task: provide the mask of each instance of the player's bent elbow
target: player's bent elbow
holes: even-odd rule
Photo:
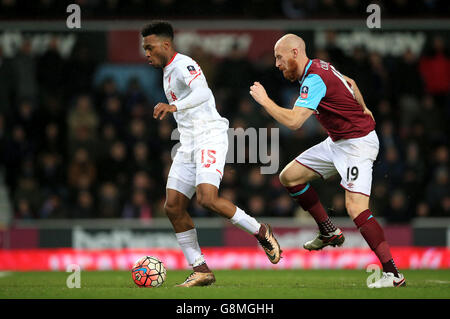
[[[287,125],[287,126],[289,129],[294,131],[298,129],[302,126],[304,121],[303,119],[299,119],[293,118]]]
[[[293,124],[291,125],[287,125],[287,126],[290,130],[294,131],[300,128],[300,126]]]

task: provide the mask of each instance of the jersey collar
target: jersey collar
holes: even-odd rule
[[[166,65],[164,68],[165,68],[171,64],[175,58],[178,53],[176,51],[175,53],[170,60]]]
[[[309,60],[309,61],[306,66],[301,80],[300,79],[299,83],[302,84],[306,75],[306,74],[310,67],[312,63],[312,60],[307,59]]]

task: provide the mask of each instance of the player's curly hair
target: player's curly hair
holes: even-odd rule
[[[164,21],[155,21],[146,25],[141,29],[141,33],[142,37],[145,37],[154,34],[160,36],[169,37],[172,41],[174,37],[174,33],[172,25],[168,22]]]

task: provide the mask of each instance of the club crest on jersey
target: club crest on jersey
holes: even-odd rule
[[[197,71],[196,71],[194,66],[190,65],[188,66],[187,67],[187,68],[191,75],[193,75],[197,73]]]
[[[306,99],[308,96],[308,90],[309,90],[308,86],[303,86],[301,89],[301,93],[300,95],[302,99]]]

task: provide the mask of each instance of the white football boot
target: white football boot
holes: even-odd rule
[[[401,287],[405,287],[406,283],[405,279],[403,275],[399,273],[399,277],[396,277],[393,273],[389,272],[388,273],[384,272],[383,272],[382,276],[380,279],[373,283],[368,285],[369,288],[382,288]]]
[[[343,235],[342,231],[338,228],[337,227],[336,231],[328,233],[328,235],[324,235],[319,232],[317,236],[312,240],[305,243],[304,243],[303,247],[309,251],[314,250],[320,250],[324,248],[325,247],[330,245],[334,247],[338,246],[342,246],[345,240],[345,238]]]

